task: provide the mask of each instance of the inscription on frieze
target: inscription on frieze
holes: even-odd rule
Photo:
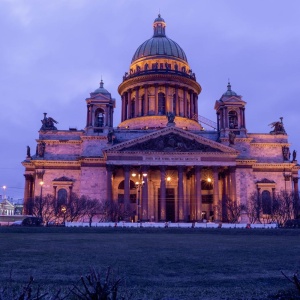
[[[197,142],[195,139],[191,140],[173,133],[159,137],[144,142],[138,143],[132,146],[121,149],[124,151],[143,151],[168,152],[221,152],[220,150],[204,144]]]

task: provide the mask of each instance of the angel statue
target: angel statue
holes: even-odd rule
[[[174,123],[175,115],[173,112],[169,112],[166,114],[167,120],[168,118],[168,123]]]
[[[42,124],[42,126],[40,130],[56,130],[58,129],[54,126],[54,122],[56,125],[58,122],[51,117],[47,117],[47,113],[44,113],[44,118],[45,119],[41,120]]]
[[[280,117],[280,121],[276,121],[271,123],[272,124],[268,124],[273,128],[273,130],[269,132],[272,134],[286,134],[286,132],[284,128],[283,123],[282,121],[283,117]]]

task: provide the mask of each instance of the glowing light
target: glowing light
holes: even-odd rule
[[[169,175],[167,178],[168,183],[170,180],[171,182],[171,177]]]
[[[209,182],[209,184],[212,180],[209,176],[207,179],[207,182]]]
[[[38,183],[42,186],[44,185],[44,182],[42,181]]]
[[[137,174],[136,173],[132,173],[132,177],[136,177]]]

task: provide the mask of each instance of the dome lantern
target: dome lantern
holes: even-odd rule
[[[154,32],[153,37],[161,37],[166,36],[165,34],[165,30],[166,24],[163,18],[162,19],[160,14],[159,13],[158,18],[156,18],[153,24]]]

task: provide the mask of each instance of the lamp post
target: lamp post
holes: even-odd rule
[[[67,209],[66,205],[62,205],[61,207],[61,211],[63,215],[63,223],[61,224],[65,225],[65,218],[67,210]]]
[[[137,222],[139,222],[140,217],[140,213],[139,213],[141,205],[141,195],[140,197],[141,190],[145,182],[144,183],[144,178],[147,177],[147,173],[143,172],[138,173],[133,172],[132,175],[136,180],[135,182],[135,186],[137,190],[137,195],[138,193],[136,204],[136,214]]]
[[[42,191],[44,183],[45,182],[41,181],[39,183],[41,188],[40,189],[40,197],[42,200]]]
[[[5,192],[7,187],[4,185],[2,186],[3,190],[3,199],[6,199],[6,193]]]

